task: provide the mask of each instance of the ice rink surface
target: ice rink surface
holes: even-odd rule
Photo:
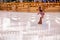
[[[45,17],[43,19],[43,23],[42,24],[38,24],[39,18],[41,16],[36,14],[38,13],[34,13],[22,12],[10,12],[4,11],[0,11],[0,40],[60,40],[60,12],[47,12],[45,13]]]

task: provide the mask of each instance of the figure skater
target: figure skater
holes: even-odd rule
[[[38,10],[39,10],[38,15],[40,14],[41,16],[39,20],[38,24],[42,24],[42,18],[44,18],[45,13],[43,11],[41,7],[39,7]]]

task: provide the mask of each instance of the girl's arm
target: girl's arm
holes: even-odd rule
[[[36,14],[39,15],[39,12]]]
[[[39,12],[36,14],[39,15],[41,13]]]

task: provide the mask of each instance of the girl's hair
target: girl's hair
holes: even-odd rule
[[[39,6],[39,11],[42,12],[43,12],[42,7]]]
[[[43,10],[40,10],[40,12],[43,12]]]
[[[39,8],[40,9],[41,9],[40,5]]]

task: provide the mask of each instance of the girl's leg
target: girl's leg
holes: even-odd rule
[[[40,19],[38,23],[38,24],[42,24],[42,17],[40,17]]]
[[[43,14],[40,18],[40,19],[38,23],[38,24],[42,24],[42,19],[44,16]]]

